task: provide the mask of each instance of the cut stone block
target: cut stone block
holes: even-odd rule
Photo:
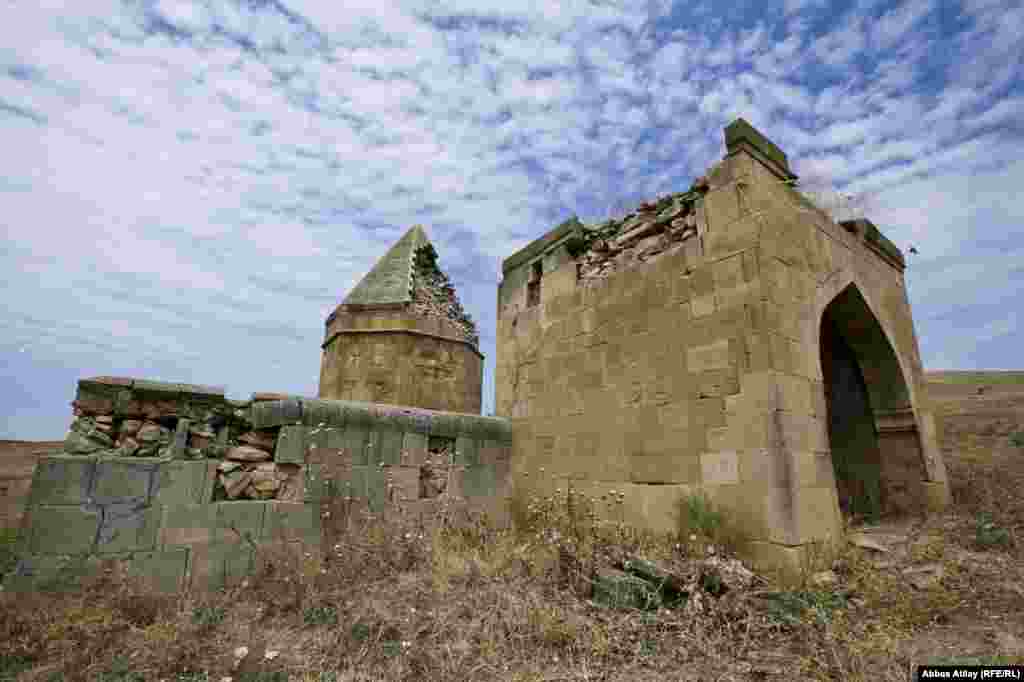
[[[181,460],[173,460],[164,463],[156,474],[157,480],[154,489],[154,498],[156,503],[170,507],[211,501],[215,475],[214,470],[218,463],[214,460],[187,461]]]
[[[369,463],[369,452],[370,433],[368,428],[349,425],[345,429],[341,436],[342,448],[349,453],[352,463],[356,465],[365,465]]]
[[[64,456],[42,457],[37,463],[34,475],[28,505],[38,505],[81,504],[87,502],[96,466],[96,459]]]
[[[730,485],[739,483],[739,460],[736,451],[705,452],[701,455],[702,481],[704,485]]]
[[[74,592],[80,590],[81,581],[95,570],[97,562],[88,558],[84,555],[61,556],[49,555],[34,555],[22,558],[11,572],[5,577],[3,586],[5,591],[20,593],[40,591],[53,592]]]
[[[225,387],[221,386],[213,386],[183,383],[177,383],[176,386],[179,392],[186,397],[194,397],[192,396],[204,397],[223,398],[225,394]]]
[[[261,501],[230,501],[216,503],[217,515],[216,519],[218,531],[226,538],[234,538],[234,541],[243,542],[255,541],[262,535],[264,521],[269,503]]]
[[[291,541],[300,541],[310,544],[318,544],[320,540],[320,517],[318,507],[311,504],[299,504],[274,501],[269,502],[261,540],[268,541],[286,540]]]
[[[429,436],[436,436],[454,438],[459,435],[460,425],[458,415],[447,413],[437,413],[432,416],[429,428]]]
[[[211,545],[190,550],[189,573],[190,586],[199,591],[214,591],[237,584],[251,574],[255,564],[255,552],[250,545]]]
[[[405,432],[403,436],[402,448],[407,458],[401,463],[411,465],[418,465],[422,464],[426,457],[427,451],[427,435],[423,433]]]
[[[217,506],[208,504],[187,504],[183,505],[169,505],[162,508],[162,519],[159,534],[159,545],[161,549],[169,550],[175,547],[206,545],[216,541],[218,537],[216,530],[216,518]]]
[[[179,419],[176,426],[175,432],[172,438],[169,454],[170,458],[179,459],[184,457],[188,438],[190,421],[187,419]]]
[[[730,365],[729,339],[722,339],[712,343],[687,349],[687,370],[691,373],[697,373],[717,369],[728,369]]]
[[[180,393],[180,389],[178,384],[170,382],[163,382],[139,379],[134,381],[133,386],[134,391],[141,394],[152,394],[161,396],[165,398],[177,397]]]
[[[322,424],[326,427],[345,427],[345,417],[344,402],[329,400],[303,400],[302,423],[306,426],[317,428]]]
[[[478,467],[480,464],[479,451],[479,443],[475,439],[465,436],[460,436],[456,438],[456,456],[455,463],[462,466],[471,467]]]
[[[303,498],[304,502],[319,505],[325,500],[329,491],[327,490],[328,484],[324,477],[324,467],[319,463],[309,463],[304,468],[304,491]],[[335,490],[338,495],[344,497],[348,494],[345,489],[345,487],[340,481],[334,481]]]
[[[468,467],[451,478],[457,479],[459,494],[467,498],[493,496],[497,490],[497,482],[494,471],[485,467]]]
[[[102,522],[97,538],[95,552],[101,554],[143,551],[153,551],[156,545],[158,528],[162,509],[130,503],[108,504],[104,509]]]
[[[278,463],[294,464],[303,465],[306,461],[307,439],[310,429],[305,426],[285,426],[280,429],[274,454],[274,461]]]
[[[101,520],[101,515],[99,509],[87,509],[75,506],[39,506],[28,509],[30,534],[28,540],[28,553],[33,554],[50,554],[55,555],[88,553],[94,546]]]
[[[253,404],[250,408],[250,418],[254,428],[259,429],[288,425],[297,425],[302,419],[302,402],[297,399],[291,398],[286,400],[259,402]]]
[[[153,479],[158,476],[162,468],[161,463],[155,462],[142,462],[135,460],[118,458],[98,461],[91,496],[94,503],[101,504],[127,502],[140,504],[147,503],[154,483]]]
[[[376,436],[377,444],[375,456],[375,462],[379,464],[390,465],[397,465],[401,463],[401,455],[403,439],[403,433],[395,429],[383,429],[377,431]]]
[[[156,552],[139,553],[134,555],[128,565],[128,574],[144,579],[157,593],[170,594],[176,593],[185,587],[185,580],[187,575],[189,552],[188,548],[175,548],[168,550]]]

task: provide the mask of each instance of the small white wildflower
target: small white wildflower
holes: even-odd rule
[[[276,650],[265,651],[264,658],[267,660],[273,660],[279,656],[280,652]]]

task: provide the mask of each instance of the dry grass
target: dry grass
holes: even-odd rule
[[[691,597],[668,609],[613,608],[595,601],[592,589],[597,572],[640,554],[683,576],[709,554],[726,558],[743,549],[746,524],[698,497],[681,502],[678,533],[660,537],[636,531],[615,520],[621,497],[590,498],[570,489],[545,497],[520,496],[514,506],[515,528],[498,528],[479,516],[453,524],[450,512],[424,522],[394,511],[372,516],[359,502],[335,497],[323,504],[323,554],[281,543],[261,548],[259,570],[243,584],[215,593],[160,596],[112,571],[99,575],[73,594],[0,594],[0,679],[39,680],[267,680],[595,680],[672,679],[713,680],[906,680],[911,666],[925,661],[994,662],[1020,661],[993,640],[1000,630],[1021,632],[1024,623],[1012,620],[1024,604],[1019,536],[1024,518],[1024,505],[1018,492],[1024,480],[1024,451],[1013,447],[997,462],[947,456],[954,503],[950,512],[916,524],[903,555],[888,557],[893,567],[855,546],[820,547],[795,583],[764,576],[750,587],[717,593],[702,576],[700,601]],[[939,566],[942,576],[927,588],[910,587],[903,567]],[[811,578],[830,568],[838,581],[824,585]]]

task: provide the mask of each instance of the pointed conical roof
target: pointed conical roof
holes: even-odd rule
[[[341,304],[370,305],[408,303],[412,301],[413,268],[416,250],[431,243],[421,225],[414,225],[388,251],[347,295]]]

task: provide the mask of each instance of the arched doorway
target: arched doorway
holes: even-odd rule
[[[888,338],[858,288],[851,283],[825,308],[820,325],[820,357],[828,417],[828,433],[840,507],[845,515],[875,521],[884,516],[897,515],[921,508],[924,502],[922,482],[926,478],[918,430],[905,377]]]

